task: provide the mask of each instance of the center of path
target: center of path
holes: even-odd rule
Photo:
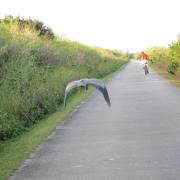
[[[87,101],[80,105],[63,124],[59,126],[55,132],[43,143],[11,178],[11,180],[180,180],[180,89],[175,87],[151,70],[149,75],[145,76],[137,61],[133,60],[123,70],[115,74],[114,76],[107,84],[112,106],[109,108],[104,100],[102,95],[97,91],[87,99]]]

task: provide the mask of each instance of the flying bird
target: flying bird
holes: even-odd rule
[[[96,79],[81,79],[79,80],[73,81],[67,84],[65,91],[64,102],[64,107],[66,107],[67,101],[67,96],[69,92],[73,89],[77,87],[85,87],[86,91],[87,90],[89,85],[90,85],[98,89],[103,95],[105,100],[109,106],[111,105],[107,89],[104,82],[102,80]]]

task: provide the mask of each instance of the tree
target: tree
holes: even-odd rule
[[[16,17],[14,18],[11,16],[5,16],[5,18],[4,19],[0,19],[0,24],[3,24],[11,26],[17,26],[17,29],[18,31],[22,31],[26,29],[29,29],[37,32],[38,36],[42,37],[43,39],[44,37],[50,40],[52,40],[56,37],[55,36],[52,30],[52,29],[44,25],[44,23],[38,20],[26,19],[21,19],[20,17]]]

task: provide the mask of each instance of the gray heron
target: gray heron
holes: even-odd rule
[[[87,90],[89,85],[90,85],[96,88],[103,94],[104,98],[108,105],[109,106],[111,105],[107,89],[104,82],[102,80],[96,79],[81,79],[79,80],[73,81],[68,83],[65,90],[64,101],[64,107],[66,107],[67,100],[67,96],[69,92],[73,89],[77,87],[85,87],[86,91]]]

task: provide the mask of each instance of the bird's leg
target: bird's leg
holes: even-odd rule
[[[88,85],[87,86],[86,84],[85,89],[88,90]]]
[[[85,85],[81,85],[80,88],[81,89],[83,89],[87,87]]]

